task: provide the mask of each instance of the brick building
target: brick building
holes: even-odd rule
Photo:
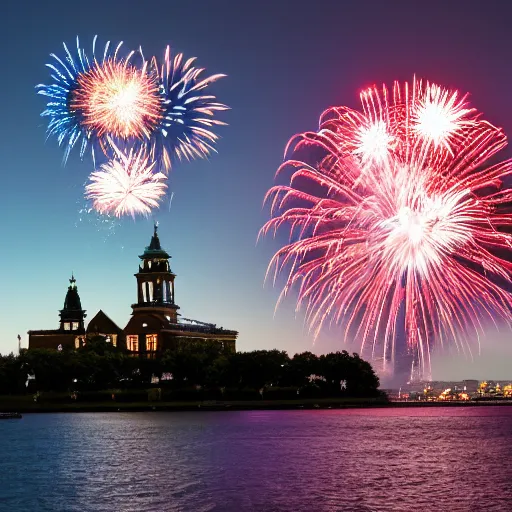
[[[208,342],[219,343],[226,351],[235,352],[238,331],[224,329],[213,324],[182,318],[175,300],[175,274],[171,271],[169,262],[170,256],[161,246],[156,224],[150,244],[139,257],[141,261],[138,271],[135,275],[137,283],[137,302],[132,305],[132,316],[124,329],[119,328],[101,309],[91,320],[85,330],[84,326],[85,312],[82,308],[74,277],[71,278],[63,309],[60,313],[60,329],[41,331],[29,331],[29,349],[38,348],[77,348],[86,342],[86,336],[101,335],[114,345],[125,349],[129,352],[142,357],[153,357],[166,350],[174,350],[182,344]]]

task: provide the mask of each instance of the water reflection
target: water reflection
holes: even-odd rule
[[[0,489],[0,510],[81,511],[375,511],[507,511],[512,509],[512,407],[474,407],[462,409],[451,408],[305,411],[253,411],[243,412],[71,414],[28,415],[18,421],[4,421],[0,423],[2,485]]]

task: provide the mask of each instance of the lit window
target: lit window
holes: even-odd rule
[[[112,334],[112,345],[115,347],[117,347],[117,334]]]
[[[146,327],[149,325],[147,323],[143,323],[142,326],[142,327]]]
[[[156,334],[152,334],[150,335],[146,335],[146,350],[149,351],[156,351],[157,347],[157,336]]]
[[[153,300],[153,282],[148,282],[148,288],[149,302],[152,302]]]
[[[146,283],[147,282],[143,282],[142,284],[143,302],[148,302],[147,298]]]
[[[138,336],[136,335],[131,335],[127,337],[127,349],[130,351],[138,352]]]
[[[169,316],[164,317],[170,322],[171,321],[171,317]]]
[[[79,324],[78,322],[73,322],[72,325],[72,330],[78,330]]]
[[[77,337],[75,339],[75,347],[77,350],[80,346],[80,339],[81,338]]]
[[[67,322],[65,323],[64,324],[64,330],[70,330],[71,325],[69,324],[71,323]]]
[[[148,261],[148,265],[149,269],[151,269],[152,263],[151,261]]]

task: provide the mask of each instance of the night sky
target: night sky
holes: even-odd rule
[[[176,299],[184,316],[239,330],[238,350],[279,348],[294,353],[308,349],[319,353],[342,348],[340,331],[330,330],[314,344],[299,314],[295,316],[293,296],[273,316],[278,290],[263,284],[266,266],[278,243],[269,239],[256,244],[257,232],[269,214],[261,205],[289,138],[297,132],[315,129],[322,110],[338,103],[357,108],[359,90],[374,83],[409,80],[415,75],[470,93],[471,104],[512,135],[512,31],[512,3],[501,1],[472,2],[344,1],[232,0],[174,1],[109,0],[77,2],[8,0],[2,4],[0,33],[3,60],[0,88],[0,151],[1,155],[0,220],[2,247],[0,254],[0,353],[16,350],[18,332],[27,347],[29,329],[56,329],[70,275],[74,271],[83,306],[91,317],[101,308],[123,328],[127,322],[136,297],[135,274],[141,252],[150,241],[153,220],[159,220],[162,245],[172,256],[171,267],[176,274]],[[75,150],[64,168],[61,149],[54,138],[45,142],[45,121],[39,117],[46,101],[35,93],[34,85],[50,80],[46,67],[51,52],[62,54],[62,41],[73,45],[77,34],[88,51],[96,33],[103,42],[123,40],[128,48],[142,46],[146,55],[162,52],[167,44],[189,56],[198,56],[198,64],[209,72],[229,75],[214,85],[214,94],[233,109],[220,115],[230,126],[220,128],[219,153],[206,160],[175,166],[168,186],[175,196],[150,218],[126,219],[115,226],[105,226],[90,215],[80,215],[84,182],[93,166],[90,157],[81,162]],[[468,368],[468,377],[509,377],[495,363],[511,356],[510,337],[503,338],[485,354]],[[437,376],[447,378],[468,363],[457,357]]]

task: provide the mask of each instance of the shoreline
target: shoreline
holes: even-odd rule
[[[0,401],[0,413],[23,413],[100,412],[173,412],[196,411],[231,411],[254,410],[318,410],[387,408],[475,407],[480,406],[512,406],[512,400],[488,400],[466,401],[430,402],[385,402],[380,399],[332,399],[310,400],[234,401],[178,402],[162,402],[112,403],[108,402],[94,403],[76,403],[62,404],[40,403],[16,403],[12,401],[4,402]]]

